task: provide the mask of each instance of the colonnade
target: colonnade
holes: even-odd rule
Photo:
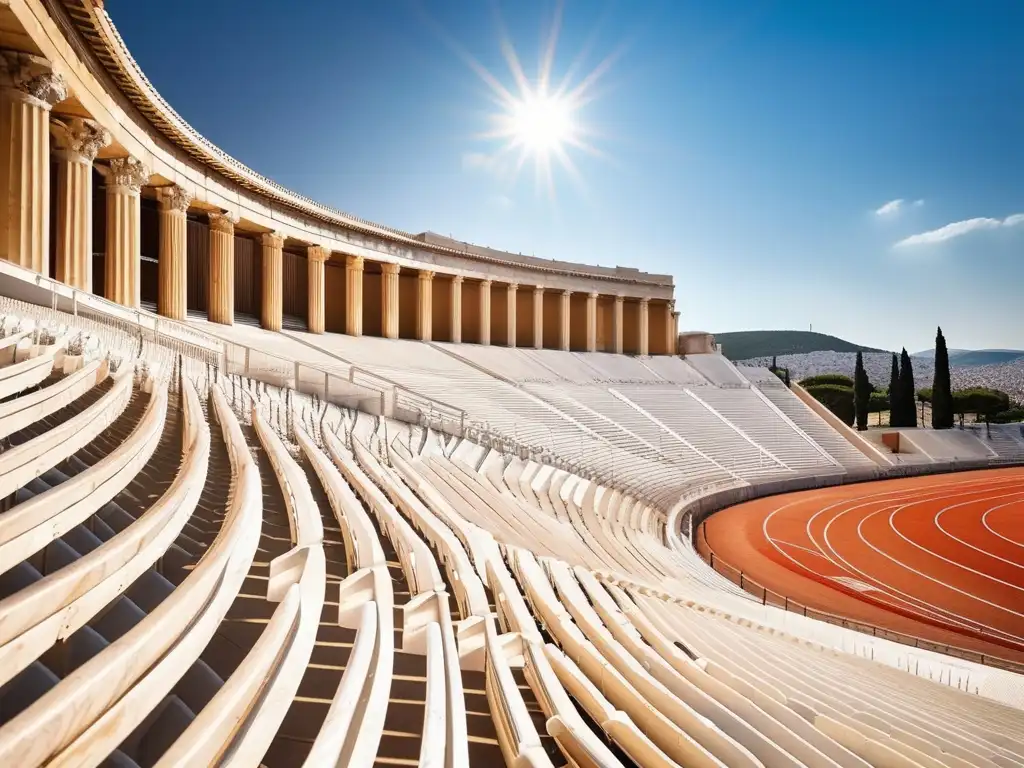
[[[65,81],[42,57],[0,50],[0,257],[45,275],[50,272],[51,156],[56,165],[54,277],[79,290],[93,291],[93,168],[105,177],[105,219],[102,292],[109,300],[137,309],[141,300],[141,201],[144,192],[158,201],[157,312],[176,321],[187,315],[189,212],[208,221],[207,311],[210,322],[232,324],[235,318],[235,237],[240,221],[235,215],[195,201],[186,189],[153,175],[143,163],[112,144],[111,134],[95,121],[59,110],[69,94]],[[307,267],[307,322],[310,333],[328,331],[328,315],[338,316],[330,329],[361,337],[368,322],[385,339],[413,335],[418,339],[570,350],[648,353],[674,353],[678,315],[669,301],[570,290],[471,277],[334,252],[320,243],[303,243],[248,222],[243,235],[260,238],[260,324],[269,331],[280,331],[283,323],[283,258],[286,240],[291,253],[304,251]],[[344,289],[327,292],[327,270],[331,269],[335,290],[343,279]],[[462,299],[465,287],[472,286],[471,301]],[[376,291],[379,282],[379,302],[364,290]]]

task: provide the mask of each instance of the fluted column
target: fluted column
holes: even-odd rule
[[[480,343],[483,345],[490,345],[491,341],[491,291],[492,281],[486,280],[481,282],[479,295],[480,301]]]
[[[588,352],[595,352],[597,347],[597,306],[598,294],[595,292],[590,292],[587,299],[586,312],[587,333],[586,338],[586,348]]]
[[[680,314],[678,311],[671,311],[671,326],[670,339],[669,354],[674,355],[678,355],[678,325]]]
[[[159,205],[159,231],[160,245],[158,267],[159,280],[158,299],[158,313],[175,320],[185,320],[187,313],[187,211],[192,199],[191,195],[179,186],[161,187],[158,191]]]
[[[349,255],[346,259],[346,303],[345,308],[346,318],[345,333],[352,336],[363,336],[363,287],[364,259],[360,256]]]
[[[513,283],[508,285],[507,292],[507,346],[513,348],[517,346],[517,297],[518,285]]]
[[[392,263],[384,263],[381,265],[382,271],[382,329],[384,338],[395,339],[399,338],[399,300],[400,296],[399,281],[400,265]]]
[[[105,277],[105,295],[107,299],[129,307],[138,308],[140,303],[141,240],[140,219],[140,203],[141,187],[148,181],[149,171],[139,160],[129,157],[112,160],[106,182],[106,250],[104,267]]]
[[[283,316],[283,250],[284,236],[276,232],[263,233],[261,240],[262,249],[261,268],[262,279],[261,292],[261,327],[270,331],[281,331]]]
[[[544,341],[544,289],[541,285],[534,288],[533,301],[533,346],[537,349],[543,349]]]
[[[58,161],[57,192],[56,265],[56,279],[72,287],[85,291],[92,292],[93,202],[92,168],[97,151],[111,142],[110,134],[93,121],[80,118],[73,118],[66,121],[55,121],[52,126],[57,150],[53,153]]]
[[[0,51],[0,257],[44,275],[49,272],[50,202],[50,146],[49,119],[52,106],[68,97],[67,86],[62,76],[54,73],[46,60],[37,56],[11,51]]]
[[[569,351],[570,345],[571,294],[571,290],[564,290],[560,296],[559,313],[560,331],[559,348],[563,351]]]
[[[229,325],[234,324],[234,227],[238,220],[232,213],[209,213],[210,235],[208,303],[208,317],[211,322]]]
[[[624,297],[620,295],[615,297],[613,313],[613,327],[612,331],[613,341],[613,351],[617,354],[622,354],[624,349],[623,342],[623,321]]]
[[[455,275],[452,279],[451,286],[451,299],[450,303],[451,319],[451,334],[452,342],[457,343],[461,343],[462,339],[462,292],[463,276],[459,275]]]
[[[325,332],[325,263],[330,255],[330,250],[322,246],[313,245],[307,249],[308,290],[307,323],[309,332],[319,334]]]
[[[432,304],[434,272],[425,270],[419,271],[418,284],[417,321],[416,329],[417,339],[429,342],[432,338]]]
[[[640,299],[638,328],[639,340],[638,346],[640,355],[649,355],[649,300],[645,298]]]

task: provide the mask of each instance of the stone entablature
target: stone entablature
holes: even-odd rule
[[[62,282],[133,308],[154,302],[160,315],[182,321],[192,309],[206,310],[209,321],[233,325],[236,311],[248,316],[258,311],[264,329],[281,330],[284,316],[304,315],[310,331],[486,344],[663,355],[672,349],[678,322],[671,278],[622,267],[597,267],[518,256],[448,240],[428,232],[417,237],[348,218],[261,178],[199,136],[162,101],[132,61],[98,0],[11,0],[7,13],[13,41],[20,23],[29,51],[0,49],[0,156],[18,164],[6,176],[9,188],[0,207],[0,258],[15,260],[46,276],[52,268]],[[159,220],[142,222],[142,198],[159,200]],[[56,267],[48,265],[50,217],[56,216]],[[105,220],[105,245],[97,252],[91,226],[94,218]],[[190,222],[199,213],[206,226],[206,244],[192,236]],[[51,159],[57,160],[57,196],[52,202],[47,186]],[[143,242],[154,243],[153,226],[159,226],[159,257],[142,253]],[[90,214],[98,189],[105,212],[100,218]],[[93,257],[102,257],[102,271],[92,275]],[[93,184],[93,166],[107,183]]]
[[[354,217],[293,192],[250,169],[201,136],[160,97],[135,62],[99,0],[24,0],[26,5],[44,4],[81,59],[76,74],[87,75],[95,82],[82,84],[96,99],[104,102],[101,83],[112,78],[120,92],[105,94],[111,116],[116,118],[115,139],[130,152],[144,148],[153,157],[137,152],[160,176],[187,188],[195,185],[194,198],[213,207],[235,211],[240,218],[305,241],[318,243],[338,253],[394,262],[409,268],[427,268],[471,278],[541,285],[587,293],[594,289],[606,294],[622,293],[631,298],[671,299],[673,288],[671,276],[649,274],[630,269],[612,269],[521,256],[451,241],[447,244],[423,238]],[[235,184],[224,184],[209,173],[211,169]],[[182,150],[199,166],[182,163]],[[255,193],[255,198],[241,192]]]

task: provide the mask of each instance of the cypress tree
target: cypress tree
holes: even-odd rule
[[[917,427],[916,391],[914,384],[912,363],[909,355],[904,347],[901,354],[899,386],[901,393],[901,407],[902,411],[901,426],[908,427]]]
[[[937,331],[935,351],[935,367],[932,391],[932,428],[937,429],[952,429],[954,421],[953,403],[949,365],[948,349],[940,326]]]
[[[777,357],[773,355],[771,364],[770,369],[772,372],[776,371],[777,367]]]
[[[870,392],[870,383],[864,368],[862,351],[857,351],[854,378],[854,400],[856,420],[857,431],[865,431],[867,427]]]
[[[889,387],[889,407],[890,415],[889,424],[893,427],[903,426],[900,422],[902,414],[900,406],[901,400],[899,359],[895,351],[892,355],[892,362],[891,375]]]

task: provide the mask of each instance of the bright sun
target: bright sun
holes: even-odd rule
[[[563,99],[556,96],[529,93],[512,105],[509,116],[511,138],[513,142],[520,145],[531,153],[544,154],[562,151],[563,144],[574,139],[574,129],[570,105]]]
[[[513,81],[512,87],[507,87],[493,74],[466,53],[463,58],[488,86],[498,111],[489,115],[491,129],[477,135],[478,139],[501,142],[491,153],[477,155],[477,167],[485,168],[502,179],[514,179],[528,162],[533,165],[538,188],[546,188],[549,198],[554,198],[554,170],[558,166],[582,187],[582,178],[569,153],[580,151],[598,157],[605,156],[589,142],[595,134],[584,123],[582,109],[594,99],[593,90],[616,56],[607,57],[576,83],[571,82],[583,59],[578,58],[561,81],[556,83],[552,76],[556,44],[561,22],[563,3],[559,0],[541,56],[536,78],[528,78],[511,43],[502,29],[499,43]]]

